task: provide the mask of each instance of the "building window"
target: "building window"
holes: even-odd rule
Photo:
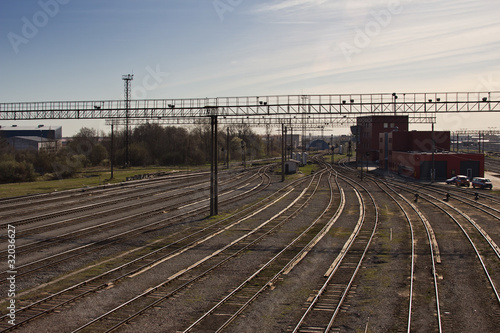
[[[388,128],[388,123],[384,123],[384,128]]]
[[[393,128],[395,127],[393,122],[392,124],[391,122],[390,127]]]

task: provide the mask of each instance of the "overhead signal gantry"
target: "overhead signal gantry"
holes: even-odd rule
[[[0,103],[0,120],[75,119],[104,119],[109,120],[124,119],[126,123],[137,120],[168,120],[178,121],[182,119],[210,119],[212,135],[211,162],[211,215],[217,215],[217,150],[215,146],[217,142],[217,128],[218,120],[249,122],[278,125],[293,124],[304,126],[304,122],[314,125],[339,123],[348,125],[348,117],[368,115],[409,115],[411,120],[430,121],[434,124],[436,114],[451,113],[500,112],[500,92],[444,92],[442,93],[391,93],[367,94],[284,95],[207,98],[130,100],[128,97],[124,100],[67,101],[41,102]],[[345,118],[345,122],[332,121],[340,119]]]

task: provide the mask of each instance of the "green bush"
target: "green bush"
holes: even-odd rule
[[[3,183],[19,182],[34,181],[37,176],[34,169],[33,164],[24,161],[19,163],[12,158],[7,157],[4,155],[0,161],[0,182]]]

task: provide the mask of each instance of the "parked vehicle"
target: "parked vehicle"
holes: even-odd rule
[[[473,188],[492,189],[492,183],[490,179],[479,177],[475,177],[474,179],[473,177],[472,184]]]
[[[449,184],[454,184],[457,186],[464,186],[468,187],[470,186],[470,182],[467,176],[463,175],[457,175],[446,180],[446,183]]]
[[[457,176],[454,176],[446,180],[446,184],[454,184],[457,178]]]
[[[467,176],[463,175],[458,175],[454,183],[457,186],[464,186],[468,187],[470,186],[470,182]]]

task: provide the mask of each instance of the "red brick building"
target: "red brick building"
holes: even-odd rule
[[[432,152],[433,145],[432,138],[432,131],[409,131],[405,132],[401,132],[379,133],[379,162],[380,168],[386,169],[395,170],[394,163],[392,156],[394,152]],[[434,131],[434,138],[435,152],[449,151],[451,142],[450,139],[450,131]]]
[[[418,179],[430,180],[432,178],[430,170],[435,169],[435,180],[442,180],[458,174],[465,175],[470,178],[484,176],[484,154],[454,153],[449,152],[451,143],[449,131],[411,131],[409,132],[402,132],[380,133],[379,136],[379,167],[405,176],[409,176]],[[433,137],[434,139],[434,154],[432,154],[433,149]]]
[[[484,154],[473,154],[453,153],[449,152],[451,143],[449,131],[409,131],[408,116],[367,116],[357,118],[357,124],[353,129],[353,134],[357,137],[356,161],[379,161],[379,167],[402,175],[409,176],[419,179],[431,179],[431,170],[435,170],[435,180],[442,180],[460,174],[470,177],[484,177]]]
[[[366,161],[364,160],[375,161],[380,160],[379,153],[379,133],[386,133],[404,131],[408,131],[408,116],[366,116],[357,118],[357,133],[354,133],[357,137],[356,161]]]
[[[442,180],[449,178],[455,175],[465,175],[470,178],[475,177],[484,177],[484,154],[454,153],[434,153],[434,167],[436,171],[435,180]],[[428,152],[405,152],[393,151],[390,160],[390,170],[404,176],[412,177],[417,179],[430,180],[432,167],[432,153]]]

